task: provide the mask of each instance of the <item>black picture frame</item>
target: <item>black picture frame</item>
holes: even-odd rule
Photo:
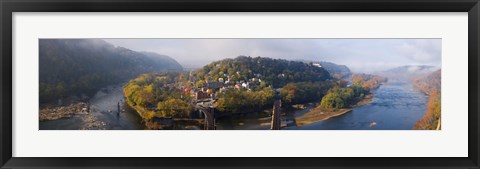
[[[0,0],[1,22],[0,36],[2,40],[0,47],[2,56],[0,61],[1,65],[0,82],[1,80],[0,99],[1,112],[0,117],[0,164],[4,169],[11,168],[466,168],[479,168],[479,119],[478,112],[479,108],[478,99],[479,94],[478,86],[480,66],[479,61],[479,4],[477,0],[327,0]],[[12,157],[12,34],[12,12],[468,12],[468,106],[468,157],[462,158],[414,158],[410,157],[394,158],[266,158],[173,158],[92,158],[88,157],[76,158],[54,158]]]

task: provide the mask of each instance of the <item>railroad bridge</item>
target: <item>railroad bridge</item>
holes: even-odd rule
[[[214,130],[216,129],[215,122],[214,110],[215,108],[211,106],[204,106],[198,105],[194,107],[205,115],[205,119],[204,130]],[[281,121],[282,117],[280,109],[281,107],[281,100],[276,100],[274,103],[272,117],[271,125],[270,129],[273,130],[280,130],[281,128]]]

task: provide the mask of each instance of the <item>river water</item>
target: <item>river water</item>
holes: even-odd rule
[[[417,121],[421,119],[424,115],[426,110],[426,105],[428,101],[428,97],[422,93],[414,89],[410,83],[395,82],[380,86],[379,88],[373,91],[374,97],[371,103],[362,106],[356,107],[349,113],[323,121],[300,127],[291,127],[286,129],[315,130],[409,130],[413,128]]]
[[[118,130],[140,130],[144,129],[144,125],[141,123],[141,119],[137,113],[126,105],[123,94],[122,85],[113,85],[99,91],[89,100],[90,104],[90,113],[87,115],[80,114],[72,117],[49,121],[42,121],[39,126],[41,130],[68,130],[91,129]]]
[[[229,116],[218,118],[216,120],[216,125],[217,129],[224,130],[269,130],[271,126],[271,110],[267,110],[262,112],[245,114],[240,114]],[[313,109],[316,106],[312,104],[307,104],[305,109],[295,109],[291,108],[287,109],[282,108],[280,112],[285,112],[286,116],[282,117],[282,124],[288,126],[296,126],[295,119],[297,117],[299,117],[307,113]]]

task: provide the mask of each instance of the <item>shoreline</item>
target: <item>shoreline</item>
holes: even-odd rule
[[[131,105],[127,100],[126,102],[127,106],[128,106],[132,109],[143,119],[144,119],[144,115],[143,114],[148,111],[145,110],[145,109],[139,106],[135,106]]]
[[[327,120],[331,118],[343,115],[352,111],[353,108],[369,104],[373,101],[374,95],[373,93],[370,93],[361,98],[356,99],[352,105],[347,108],[342,108],[342,109],[326,111],[321,109],[319,104],[308,112],[302,115],[295,118],[296,127],[300,127],[319,122]],[[143,107],[137,106],[133,106],[127,101],[127,105],[143,118],[143,113],[147,111]],[[269,120],[271,117],[269,116],[267,117],[258,118],[257,120],[261,121],[258,127],[262,127],[270,125]],[[148,124],[144,124],[144,125],[148,127]],[[196,120],[191,120],[193,121],[200,122]],[[237,115],[239,114],[234,114]],[[184,120],[186,119],[181,119]]]
[[[319,122],[327,120],[331,118],[343,115],[350,112],[356,107],[362,106],[370,103],[373,99],[373,94],[368,94],[361,99],[359,100],[349,108],[345,108],[341,109],[328,111],[322,110],[323,109],[319,105],[311,110],[311,111],[307,113],[302,116],[298,117],[295,119],[297,128],[298,127],[300,127]]]
[[[117,107],[119,106],[117,102],[123,99],[122,83],[117,85],[111,85],[101,89],[95,93],[96,94],[87,100],[80,100],[70,101],[62,105],[48,104],[40,105],[39,117],[40,129],[43,130],[55,130],[64,128],[68,128],[78,130],[91,130],[114,129],[122,129],[120,127],[131,129],[135,129],[139,128],[136,122],[137,121],[136,117],[123,113],[126,105],[122,103],[121,108]],[[135,116],[139,116],[136,113]]]
[[[345,109],[341,109],[330,111],[325,111],[319,110],[322,108],[316,107],[311,111],[302,116],[295,119],[297,127],[300,127],[319,122],[327,120],[334,117],[340,116],[344,114],[352,111],[352,109],[351,108]]]
[[[372,102],[374,97],[373,93],[371,93],[365,96],[361,99],[356,102],[356,103],[351,106],[350,107],[352,108],[362,106],[368,104]]]
[[[80,120],[80,123],[77,123],[78,127],[77,130],[98,130],[107,129],[104,127],[108,124],[106,122],[101,120],[91,112],[89,108],[90,104],[83,102],[79,102],[61,106],[47,106],[40,109],[39,118],[39,123],[44,123],[42,122],[48,123],[50,122],[64,119],[65,120],[73,120],[74,117]],[[44,130],[41,128],[40,126],[40,130]]]

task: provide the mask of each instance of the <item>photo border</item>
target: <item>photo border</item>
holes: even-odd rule
[[[408,168],[479,168],[479,124],[480,120],[478,114],[479,107],[478,100],[479,93],[478,86],[480,66],[479,61],[479,9],[478,0],[385,0],[381,1],[371,0],[339,0],[335,1],[327,0],[251,0],[245,1],[237,0],[87,0],[0,0],[1,19],[0,23],[1,27],[0,36],[2,40],[0,50],[2,54],[0,80],[1,84],[0,93],[0,132],[0,167],[5,168],[156,168],[273,168],[305,168],[309,167],[324,168],[369,168],[373,167]],[[392,157],[344,158],[331,157],[325,158],[293,158],[289,157],[275,158],[254,158],[250,157],[238,158],[229,157],[203,158],[115,158],[111,157],[105,158],[86,157],[76,158],[63,158],[59,157],[49,158],[21,157],[12,157],[12,56],[12,12],[468,12],[468,76],[469,80],[468,113],[468,136],[468,157],[462,158],[434,157],[420,158],[407,157],[397,158]]]

